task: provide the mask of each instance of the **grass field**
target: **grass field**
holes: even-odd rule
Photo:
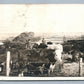
[[[59,77],[63,76],[64,77],[78,77],[79,75],[79,63],[74,62],[72,63],[64,63],[63,67],[61,72],[55,71],[53,73],[52,72],[50,76],[54,76]],[[84,63],[82,63],[82,76],[84,76]],[[56,70],[56,69],[55,68],[55,70]]]

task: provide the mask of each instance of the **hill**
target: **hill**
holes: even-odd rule
[[[12,41],[18,43],[20,43],[25,44],[29,39],[33,42],[41,40],[40,39],[40,37],[36,37],[34,36],[34,32],[24,32],[14,38]]]

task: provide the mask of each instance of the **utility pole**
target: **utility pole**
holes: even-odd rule
[[[79,58],[79,75],[81,78],[82,74],[82,58]]]
[[[9,76],[10,72],[10,51],[7,51],[7,55],[6,66],[6,76]]]
[[[63,40],[64,44],[66,41],[66,37],[64,35]]]

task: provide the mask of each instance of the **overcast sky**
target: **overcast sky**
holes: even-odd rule
[[[23,4],[23,5],[4,4],[0,4],[0,33],[20,33],[26,31],[31,31],[43,33],[48,33],[65,32],[84,32],[84,4],[43,4],[45,5],[41,4],[37,4],[39,5],[35,4],[27,5]]]

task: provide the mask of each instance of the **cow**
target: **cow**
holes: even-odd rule
[[[38,47],[37,49],[31,50],[30,49],[31,52],[30,53],[32,54],[28,55],[28,60],[29,64],[28,62],[27,67],[28,73],[29,73],[33,75],[38,75],[42,74],[40,75],[44,74],[45,70],[47,70],[49,77],[50,75],[50,73],[53,72],[56,66],[57,60],[59,65],[58,67],[60,67],[62,63],[62,61],[60,64],[61,58],[62,48],[61,48],[55,44],[53,43],[49,43],[46,45],[45,43],[45,45],[41,43]],[[60,55],[56,52],[60,51]],[[32,52],[34,53],[31,53]],[[61,57],[58,57],[59,56]]]
[[[63,48],[61,44],[57,44],[53,43],[55,44],[48,45],[47,49],[51,49],[55,50],[54,54],[55,52],[55,59],[60,61],[61,62],[62,61],[61,57],[62,51],[63,53]]]
[[[61,55],[63,51],[63,48],[61,44],[50,43],[47,48],[48,49],[56,50],[54,52],[53,58],[54,57],[53,59],[54,63],[54,64],[51,63],[50,65],[48,75],[49,73],[49,76],[51,71],[52,73],[55,68],[57,62],[59,64],[58,68],[59,66],[59,71],[61,71],[62,66],[63,68],[63,64],[62,60]],[[51,59],[50,58],[50,60],[51,60]]]

